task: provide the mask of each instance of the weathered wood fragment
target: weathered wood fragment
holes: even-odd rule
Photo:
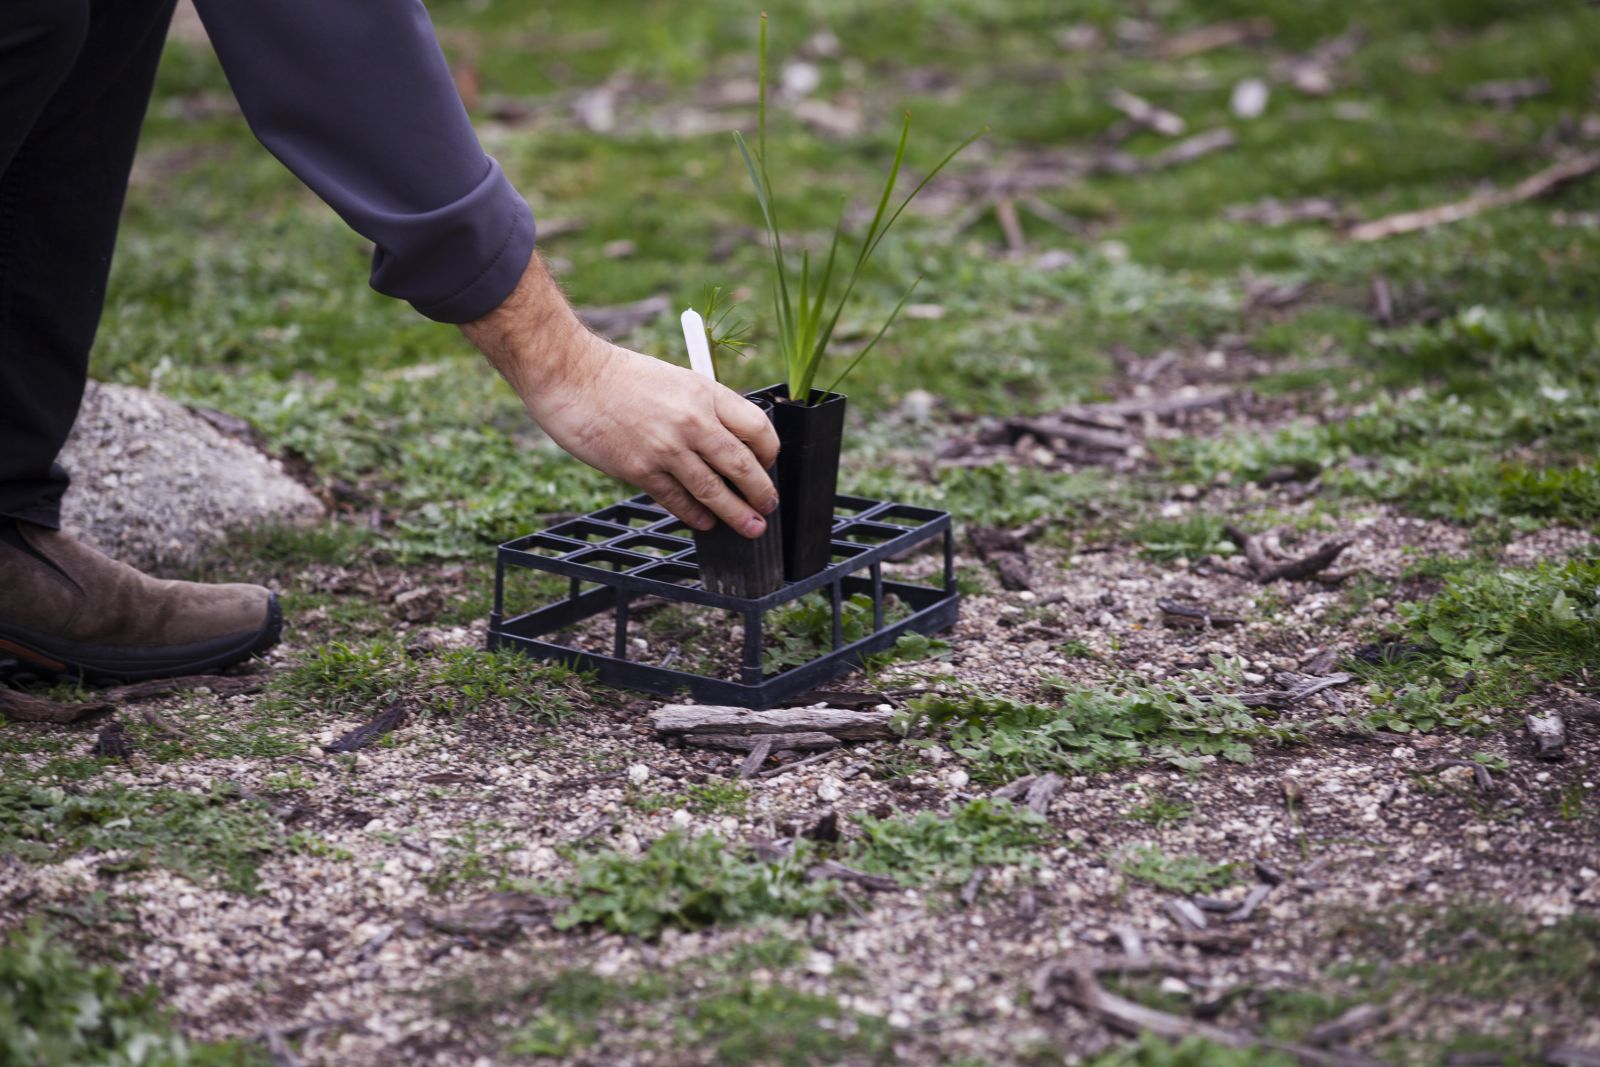
[[[1562,716],[1556,710],[1548,709],[1526,714],[1524,720],[1527,730],[1535,745],[1535,755],[1541,760],[1558,760],[1563,758],[1565,753],[1566,737],[1565,725]]]
[[[706,735],[825,733],[841,740],[882,740],[897,737],[891,725],[892,713],[821,707],[756,710],[730,706],[671,704],[656,709],[650,716],[651,726],[660,734]]]
[[[1353,227],[1346,235],[1350,240],[1366,242],[1418,231],[1472,217],[1485,211],[1545,196],[1571,183],[1600,172],[1600,152],[1575,157],[1556,163],[1524,179],[1508,189],[1498,189],[1444,204],[1376,219]]]
[[[0,714],[10,721],[27,722],[43,722],[66,725],[84,721],[114,711],[115,704],[105,701],[74,703],[58,702],[14,689],[0,688]]]
[[[839,747],[841,742],[830,734],[812,731],[769,735],[729,734],[695,734],[683,735],[681,739],[684,743],[695,747],[725,749],[731,751],[749,752],[765,739],[771,739],[770,752],[795,751],[818,751],[829,750]]]
[[[750,778],[756,774],[773,750],[773,735],[763,735],[755,739],[739,770],[739,776],[741,780]]]

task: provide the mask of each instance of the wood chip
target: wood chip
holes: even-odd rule
[[[1244,622],[1243,618],[1223,613],[1213,613],[1210,609],[1195,605],[1190,605],[1168,598],[1157,599],[1157,606],[1163,614],[1165,622],[1169,625],[1185,625],[1209,628],[1238,625]]]
[[[987,878],[988,872],[987,868],[980,865],[971,874],[959,894],[959,898],[964,906],[969,908],[973,906],[984,882]]]
[[[1566,741],[1566,732],[1563,718],[1557,711],[1551,710],[1526,713],[1524,723],[1535,746],[1535,755],[1542,760],[1558,760],[1564,758]]]
[[[773,735],[765,735],[755,739],[749,752],[741,764],[738,777],[742,780],[752,778],[766,761],[773,749]]]
[[[1275,32],[1275,23],[1268,17],[1252,17],[1207,25],[1166,39],[1156,49],[1156,55],[1171,59],[1182,58],[1233,45],[1270,38]]]
[[[0,712],[8,721],[27,722],[43,722],[63,725],[81,722],[115,711],[115,704],[107,701],[98,701],[79,703],[58,702],[14,689],[0,688]]]
[[[1174,898],[1164,902],[1164,908],[1167,912],[1180,926],[1193,930],[1204,930],[1208,925],[1203,912],[1192,902],[1183,898]]]
[[[1246,534],[1237,527],[1230,524],[1224,527],[1224,534],[1243,551],[1252,578],[1261,585],[1281,580],[1299,580],[1312,577],[1327,569],[1352,542],[1348,539],[1328,541],[1307,556],[1280,562],[1272,549],[1282,549],[1278,543],[1282,531],[1273,530],[1253,535]]]
[[[1370,221],[1352,228],[1346,235],[1351,240],[1365,242],[1418,231],[1472,217],[1485,211],[1545,196],[1569,184],[1600,172],[1600,152],[1576,157],[1554,164],[1524,179],[1508,189],[1479,193],[1464,199],[1419,210],[1401,213]]]
[[[542,922],[567,902],[554,898],[519,892],[496,892],[468,901],[459,905],[423,914],[421,918],[426,925],[441,932],[501,943],[511,940],[528,927]]]
[[[1027,788],[1024,804],[1030,809],[1041,816],[1046,815],[1053,799],[1065,787],[1066,781],[1062,776],[1052,773],[1048,773],[1033,780]]]
[[[1259,884],[1253,887],[1239,906],[1224,915],[1223,921],[1229,923],[1236,923],[1248,921],[1259,907],[1271,893],[1275,883]]]

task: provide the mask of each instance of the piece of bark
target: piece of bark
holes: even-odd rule
[[[1552,709],[1527,713],[1523,719],[1527,730],[1535,745],[1535,755],[1541,760],[1558,760],[1563,758],[1566,742],[1565,724],[1560,714]]]
[[[1258,860],[1253,862],[1253,871],[1261,882],[1269,886],[1277,886],[1282,884],[1287,880],[1287,876],[1276,867],[1263,861]]]
[[[181,740],[187,737],[187,733],[172,724],[152,708],[141,708],[138,713],[145,723],[156,736],[171,741]]]
[[[408,716],[408,709],[402,704],[397,703],[386,708],[368,722],[348,732],[329,745],[323,746],[326,753],[354,753],[369,746],[404,723]]]
[[[124,703],[155,699],[179,693],[205,688],[220,696],[230,696],[257,693],[266,687],[268,675],[260,674],[234,676],[218,675],[197,675],[178,678],[152,680],[117,686],[106,690],[104,694],[108,700]]]
[[[1600,1067],[1600,1049],[1584,1049],[1573,1046],[1563,1046],[1545,1053],[1544,1062],[1552,1067]]]
[[[764,735],[755,739],[749,752],[741,764],[738,777],[742,780],[752,778],[761,768],[773,749],[773,735]]]
[[[1229,923],[1237,923],[1247,921],[1251,918],[1259,906],[1272,892],[1273,884],[1258,884],[1252,888],[1243,901],[1235,908],[1224,915],[1223,921]]]
[[[987,868],[981,865],[975,868],[960,892],[959,899],[964,906],[969,908],[973,906],[984,882],[987,878],[988,872]]]
[[[101,758],[125,761],[130,758],[134,751],[134,747],[126,735],[125,729],[120,722],[113,720],[102,727],[92,748],[92,754]]]
[[[1037,776],[1029,775],[1014,780],[992,791],[991,797],[1008,801],[1015,802],[1025,795],[1034,782],[1038,780]]]
[[[1257,576],[1257,581],[1265,585],[1280,580],[1299,580],[1309,578],[1327,569],[1352,542],[1348,540],[1334,540],[1326,543],[1309,555],[1274,567]]]
[[[772,743],[768,754],[785,751],[825,751],[840,747],[841,741],[831,735],[814,731],[766,735],[710,734],[701,735],[695,734],[683,735],[681,739],[686,744],[696,747],[722,749],[733,751],[750,752],[764,739],[770,739]]]
[[[1126,432],[1086,426],[1048,417],[1006,419],[1004,426],[1014,441],[1026,432],[1046,442],[1061,442],[1095,451],[1125,453],[1137,445],[1138,440]]]
[[[841,834],[837,812],[829,811],[824,814],[809,828],[801,834],[803,838],[821,843],[835,843],[841,839]]]
[[[1048,773],[1033,780],[1027,788],[1024,803],[1029,809],[1042,816],[1046,814],[1054,798],[1066,784],[1066,780],[1061,776],[1053,773]]]
[[[1499,189],[1470,196],[1464,199],[1415,211],[1400,213],[1363,223],[1350,229],[1346,235],[1350,240],[1365,242],[1418,231],[1472,217],[1485,211],[1545,196],[1571,183],[1600,172],[1600,152],[1576,157],[1556,163],[1524,179],[1508,189]]]
[[[1182,927],[1198,931],[1206,929],[1207,923],[1203,912],[1189,900],[1181,898],[1173,898],[1165,902],[1164,907],[1168,914]]]
[[[878,740],[891,739],[897,736],[891,725],[893,713],[820,707],[756,710],[730,706],[670,704],[657,709],[649,715],[653,729],[659,734],[707,735],[825,733],[841,740]]]
[[[1369,1004],[1357,1004],[1337,1017],[1311,1029],[1306,1035],[1306,1041],[1311,1045],[1324,1046],[1346,1043],[1352,1038],[1385,1022],[1388,1017],[1387,1009],[1379,1005]]]
[[[79,703],[63,703],[13,689],[0,688],[0,712],[7,720],[22,722],[43,722],[66,725],[81,722],[115,711],[115,704],[105,701],[98,701]]]

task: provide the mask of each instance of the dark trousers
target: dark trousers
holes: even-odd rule
[[[86,381],[89,354],[101,314],[112,253],[134,151],[175,0],[0,0],[0,514],[55,528],[68,476],[55,461],[76,417]]]

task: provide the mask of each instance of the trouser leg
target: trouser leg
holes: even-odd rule
[[[174,0],[0,0],[0,514],[55,528],[68,476],[54,461],[74,422],[87,377],[88,358],[100,317],[115,238],[133,156]]]

